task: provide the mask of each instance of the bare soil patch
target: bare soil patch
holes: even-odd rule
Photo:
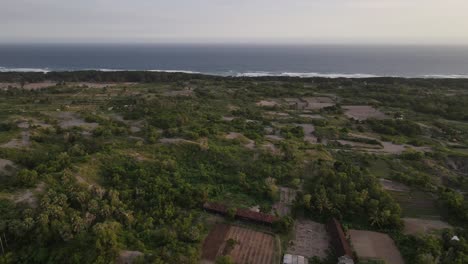
[[[280,136],[276,135],[266,135],[265,138],[276,141],[280,141],[284,140],[284,138]]]
[[[380,182],[383,188],[386,190],[394,191],[399,192],[409,192],[410,190],[411,189],[407,186],[401,183],[400,183],[385,179],[379,179]]]
[[[266,115],[270,117],[280,118],[281,119],[288,118],[289,116],[289,114],[284,112],[266,111],[268,112],[265,112]]]
[[[43,82],[29,83],[24,84],[23,89],[32,90],[47,88],[49,87],[56,86],[57,83],[55,82],[45,81],[47,82]],[[0,89],[5,89],[10,87],[15,88],[21,88],[21,84],[19,83],[0,83]]]
[[[198,144],[197,142],[188,140],[187,139],[179,138],[163,138],[159,139],[159,142],[165,144],[176,144],[181,143],[194,144]]]
[[[44,182],[40,182],[34,189],[27,189],[14,195],[13,199],[15,203],[25,203],[29,204],[33,208],[37,207],[37,199],[36,195],[43,192],[46,186]]]
[[[83,119],[77,116],[77,114],[73,112],[60,112],[54,116],[59,119],[59,124],[61,128],[66,129],[74,127],[82,127],[86,129],[92,130],[98,127],[99,123],[89,123],[87,122]]]
[[[136,251],[122,250],[120,253],[117,260],[117,264],[130,264],[134,262],[137,258],[144,255],[142,252]]]
[[[328,97],[324,97],[321,96],[317,97],[310,97],[302,98],[302,100],[306,102],[306,104],[304,108],[310,110],[319,110],[323,108],[328,107],[335,105],[334,101],[330,98]]]
[[[306,141],[313,144],[317,143],[317,139],[313,133],[315,131],[315,127],[311,124],[295,124],[298,126],[302,127],[304,131],[304,141]]]
[[[377,138],[371,136],[353,133],[349,133],[348,135],[356,138],[361,138],[375,140],[380,142],[381,146],[377,145],[363,143],[359,142],[355,142],[347,140],[339,140],[337,141],[344,145],[349,145],[356,148],[360,150],[374,153],[389,154],[396,154],[398,155],[403,153],[404,151],[411,150],[422,152],[427,152],[431,151],[431,147],[417,147],[405,144],[394,144],[396,143],[382,141]]]
[[[26,131],[21,131],[20,136],[22,137],[19,139],[13,139],[8,142],[1,145],[0,146],[0,147],[9,148],[25,148],[29,146],[30,144],[30,134],[29,130],[24,130]]]
[[[254,149],[255,147],[255,143],[253,140],[249,139],[242,134],[241,133],[233,132],[229,132],[225,137],[226,139],[230,139],[231,140],[236,139],[240,140],[243,145],[247,148],[250,149]]]
[[[388,118],[384,113],[375,108],[371,106],[363,105],[349,105],[347,106],[343,106],[343,109],[345,109],[345,115],[350,118],[361,121],[371,118],[379,119],[383,119]]]
[[[284,98],[284,99],[287,103],[289,107],[293,107],[297,109],[305,109],[307,106],[308,102],[299,98]]]
[[[0,159],[0,177],[1,175],[5,175],[9,176],[9,175],[13,174],[16,169],[16,167],[14,163],[12,161],[4,159]]]
[[[235,119],[235,117],[229,116],[223,116],[222,119],[224,121],[231,121]]]
[[[434,231],[443,230],[443,229],[452,228],[452,226],[445,222],[438,220],[434,220],[414,218],[402,218],[402,221],[403,219],[405,225],[403,230],[404,234],[412,235],[421,234],[425,234],[430,233]]]
[[[272,100],[262,100],[256,103],[257,106],[266,107],[272,107],[277,106],[280,104],[276,101]]]
[[[323,259],[327,256],[327,252],[330,243],[330,239],[324,224],[317,223],[309,220],[296,220],[294,228],[294,240],[289,242],[289,246],[285,253],[296,255],[300,255],[309,258],[316,256]]]
[[[202,263],[213,263],[217,257],[224,255],[229,255],[235,263],[248,263],[269,264],[279,262],[278,249],[277,241],[273,235],[236,226],[230,226],[222,224],[218,224],[213,228],[204,241],[202,252]],[[234,245],[229,245],[229,240],[235,242]]]
[[[341,145],[354,147],[357,148],[377,149],[380,149],[381,147],[377,145],[368,144],[359,142],[352,141],[346,140],[337,140],[335,141],[341,144]]]
[[[377,232],[360,230],[349,230],[349,234],[351,238],[351,243],[359,258],[362,259],[380,259],[385,261],[385,263],[392,264],[404,264],[404,261],[400,253],[393,240],[386,234]]]
[[[300,114],[299,117],[311,119],[324,119],[324,117],[320,115],[316,114]]]

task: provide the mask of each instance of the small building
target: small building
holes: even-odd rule
[[[334,218],[328,222],[326,226],[327,230],[330,235],[331,239],[331,243],[338,257],[338,264],[354,264],[353,251],[352,253],[351,247],[349,243],[346,238],[345,234],[343,230],[340,222]]]
[[[294,255],[289,254],[285,254],[283,260],[283,264],[307,264],[308,262],[304,256]]]

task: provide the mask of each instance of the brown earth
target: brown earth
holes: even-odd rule
[[[327,256],[327,252],[330,243],[330,239],[328,234],[325,228],[325,225],[308,220],[296,220],[294,228],[294,240],[290,241],[288,249],[287,248],[286,253],[294,255],[300,255],[309,258],[316,256],[323,259]]]
[[[384,119],[388,117],[385,114],[371,106],[363,105],[349,105],[347,106],[343,106],[343,109],[345,109],[345,115],[348,117],[353,119],[362,121],[371,118],[380,119]]]
[[[403,221],[405,225],[403,230],[404,234],[412,235],[421,234],[425,234],[430,233],[434,231],[443,230],[443,229],[452,228],[452,226],[445,222],[438,220],[421,219],[415,218],[402,218]]]
[[[216,259],[224,254],[229,255],[235,263],[244,264],[242,263],[263,264],[277,263],[279,261],[277,241],[273,235],[240,227],[222,224],[218,224],[213,228],[204,241],[202,252],[202,263],[213,263]],[[230,248],[227,244],[228,239],[235,242],[234,246]]]
[[[393,240],[386,234],[377,232],[360,230],[349,230],[349,234],[351,238],[351,243],[357,255],[361,259],[379,259],[383,260],[388,264],[404,264],[404,261],[400,253]]]
[[[392,191],[401,192],[406,192],[410,191],[410,188],[407,186],[401,183],[400,183],[385,179],[379,179],[380,182],[383,188],[383,189]]]

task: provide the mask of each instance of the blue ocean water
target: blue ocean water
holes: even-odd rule
[[[183,71],[228,76],[263,76],[268,75],[309,77],[313,76],[340,77],[398,76],[403,77],[459,77],[468,78],[468,47],[430,46],[372,46],[332,45],[205,45],[160,44],[158,45],[138,44],[28,44],[14,45],[0,45],[0,71],[51,71],[74,70],[137,70],[160,71]]]

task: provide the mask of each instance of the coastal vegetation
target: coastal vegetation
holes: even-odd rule
[[[349,79],[263,77],[259,78],[218,77],[177,73],[84,71],[79,72],[21,73],[0,73],[0,186],[0,236],[2,243],[0,263],[114,263],[125,251],[140,252],[135,263],[199,263],[202,253],[202,243],[214,224],[212,217],[203,210],[203,204],[208,201],[226,204],[232,212],[236,208],[257,208],[259,212],[278,215],[278,222],[272,227],[253,227],[278,235],[286,245],[295,219],[303,218],[323,223],[333,217],[340,220],[347,229],[365,229],[387,233],[394,239],[406,263],[468,263],[468,199],[468,81],[459,79],[413,79],[391,78]],[[444,221],[453,228],[417,235],[404,232],[407,218]],[[291,214],[285,217],[274,210],[285,187],[294,191]],[[25,84],[50,82],[48,87],[25,89]],[[229,256],[222,256],[217,263],[231,263]],[[312,263],[326,263],[328,259],[311,258]],[[224,221],[231,223],[238,221],[227,217]]]

